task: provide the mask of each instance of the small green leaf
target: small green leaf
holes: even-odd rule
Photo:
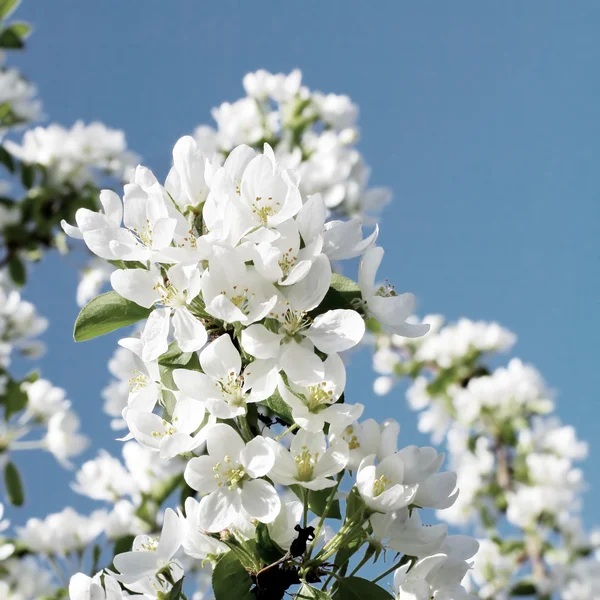
[[[24,491],[20,475],[14,463],[8,462],[5,467],[4,472],[4,477],[7,494],[10,503],[14,506],[21,507],[24,503]]]
[[[168,596],[168,600],[179,600],[181,596],[183,585],[184,577],[181,577],[174,585],[170,591]]]
[[[291,409],[287,403],[282,398],[277,389],[272,396],[260,403],[263,404],[269,408],[270,410],[287,424],[292,425],[294,421],[293,420]]]
[[[22,163],[21,168],[21,181],[23,185],[26,189],[32,189],[35,179],[35,167],[32,165]],[[2,34],[0,34],[0,47],[1,45],[1,40]]]
[[[14,160],[11,154],[2,146],[0,146],[0,163],[4,165],[10,173],[14,172],[15,168]]]
[[[20,287],[26,283],[26,277],[27,275],[25,266],[22,260],[17,256],[13,256],[10,260],[8,264],[9,273],[11,278],[16,285]]]
[[[341,309],[354,309],[356,305],[354,301],[361,298],[360,288],[356,282],[339,274],[333,273],[330,287],[319,307],[310,313],[311,318],[330,310]]]
[[[122,553],[131,551],[133,543],[135,536],[131,535],[126,535],[116,539],[113,550],[113,555],[115,556]]]
[[[19,383],[11,379],[6,385],[5,392],[3,396],[3,403],[5,407],[5,419],[8,420],[12,415],[21,411],[26,407],[28,400],[27,394],[22,390],[20,381]]]
[[[32,27],[29,23],[21,22],[14,22],[10,24],[10,29],[16,33],[22,40],[26,39],[32,31]]]
[[[514,585],[510,592],[510,595],[515,596],[532,596],[537,594],[537,589],[535,585],[530,581],[524,580]]]
[[[100,295],[89,302],[80,312],[75,323],[73,338],[78,342],[85,341],[111,332],[118,329],[135,323],[148,317],[152,310],[144,308],[123,298],[117,292],[112,291]]]
[[[304,583],[298,592],[296,596],[297,600],[331,600],[331,597],[328,593]]]
[[[374,583],[359,577],[349,577],[338,580],[337,584],[338,586],[332,600],[364,600],[367,598],[370,600],[392,600],[393,598],[386,590]]]
[[[277,561],[286,553],[271,539],[267,525],[263,523],[259,522],[256,526],[255,538],[257,550],[262,560],[267,564],[271,564]]]
[[[24,48],[24,40],[30,32],[30,27],[24,23],[16,23],[10,25],[1,31],[0,32],[0,47],[7,49],[20,49]]]
[[[198,356],[196,352],[185,352],[181,351],[176,341],[173,341],[169,346],[167,352],[160,356],[158,360],[158,365],[174,368],[185,368],[189,370],[200,370],[200,366]]]
[[[365,503],[360,494],[357,487],[355,485],[351,490],[347,497],[346,502],[346,513],[345,517],[347,521],[352,520],[356,517],[356,515],[366,507]]]
[[[0,19],[4,19],[8,17],[17,8],[20,3],[20,0],[0,0]]]
[[[229,551],[218,560],[212,574],[212,586],[215,600],[256,600],[256,596],[251,591],[252,581],[248,573],[233,551]]]

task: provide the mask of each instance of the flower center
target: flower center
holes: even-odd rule
[[[222,461],[217,462],[213,468],[214,477],[219,487],[226,486],[231,491],[239,487],[246,475],[242,466],[238,464],[233,464],[230,457],[227,454]]]
[[[297,257],[293,253],[293,248],[289,248],[289,250],[283,254],[279,261],[279,265],[285,275],[287,275],[292,268],[297,262]]]
[[[308,328],[312,323],[312,319],[308,316],[306,311],[294,310],[290,308],[288,302],[286,301],[284,310],[280,313],[270,313],[270,316],[278,320],[284,332],[288,337],[292,338],[303,330]]]
[[[254,296],[254,292],[250,293],[248,288],[240,288],[237,285],[232,287],[233,291],[232,294],[229,294],[225,291],[221,291],[221,294],[225,296],[243,313],[247,315],[249,311],[249,306],[251,297]]]
[[[308,481],[312,480],[315,466],[318,460],[319,454],[318,452],[313,455],[311,454],[306,446],[302,446],[302,453],[295,456],[295,460],[297,471],[297,481]]]
[[[270,196],[266,198],[260,197],[256,197],[254,202],[252,204],[252,212],[259,220],[263,226],[267,226],[268,218],[278,213],[280,204],[279,202],[273,202],[273,198]]]
[[[309,393],[306,405],[310,412],[317,412],[325,407],[325,405],[330,405],[333,400],[333,391],[326,389],[328,382],[321,382],[321,383],[311,386],[307,389]]]
[[[171,307],[178,307],[186,305],[186,292],[180,292],[174,285],[167,281],[166,283],[160,282],[156,284],[153,288],[155,290],[161,295],[160,303],[164,306]]]
[[[373,493],[374,497],[381,495],[388,487],[392,482],[384,474],[377,479],[375,481],[373,485]]]
[[[354,450],[360,448],[360,443],[358,437],[354,431],[354,427],[351,425],[345,429],[342,437],[348,444],[350,450]]]
[[[132,393],[136,392],[144,388],[148,385],[148,377],[137,369],[132,371],[132,376],[129,380],[129,391]]]
[[[157,550],[159,541],[158,538],[148,538],[145,542],[141,544],[140,548],[137,549],[137,551],[154,552]]]
[[[141,243],[143,245],[149,247],[152,245],[152,235],[153,233],[152,228],[148,219],[146,219],[146,223],[139,229],[134,227],[132,230],[135,235]]]
[[[383,285],[378,288],[375,293],[375,296],[383,297],[386,298],[396,296],[397,294],[395,290],[395,287],[386,280]]]
[[[170,435],[177,433],[177,429],[172,424],[165,420],[163,420],[162,423],[163,427],[163,431],[152,431],[151,435],[155,438],[160,439]],[[177,417],[173,417],[173,424],[178,420]]]
[[[243,375],[239,375],[232,371],[228,375],[226,379],[220,379],[217,385],[220,387],[225,400],[230,404],[240,406],[244,404],[244,397],[245,395],[243,391],[244,379]]]

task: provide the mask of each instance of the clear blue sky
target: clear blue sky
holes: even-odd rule
[[[242,96],[241,76],[260,67],[276,72],[300,67],[310,88],[349,94],[361,109],[362,150],[373,169],[373,183],[392,187],[395,199],[385,214],[380,242],[386,248],[384,271],[399,290],[417,293],[422,311],[498,321],[519,334],[516,354],[538,366],[552,387],[559,390],[559,415],[591,443],[591,455],[585,466],[593,489],[586,495],[586,522],[600,524],[600,447],[597,361],[600,200],[600,47],[598,40],[600,4],[592,0],[569,3],[547,0],[494,2],[413,2],[305,1],[300,3],[173,0],[107,0],[95,2],[25,0],[16,17],[33,22],[35,30],[26,53],[16,62],[38,85],[50,119],[69,126],[75,119],[97,119],[126,131],[131,147],[162,177],[168,169],[171,149],[177,138],[210,119],[210,107]],[[42,362],[43,373],[66,389],[94,442],[119,449],[101,409],[100,391],[107,380],[106,364],[118,335],[75,346],[70,331],[77,312],[74,299],[77,256],[65,259],[49,258],[37,271],[26,293],[52,321],[46,337],[50,351]],[[12,515],[15,521],[60,509],[71,495],[66,488],[70,475],[55,467],[51,456],[19,455],[29,493],[28,507]],[[366,403],[370,417],[394,416],[403,423],[402,442],[426,442],[416,431],[416,416],[406,409],[401,395],[378,399],[371,392],[372,372],[366,355],[359,368],[352,371],[352,400]],[[75,506],[84,510],[92,505],[75,497]]]

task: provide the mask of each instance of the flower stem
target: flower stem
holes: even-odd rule
[[[296,424],[293,424],[282,433],[278,436],[274,438],[276,442],[280,440],[288,434],[293,432],[300,427]]]
[[[391,573],[404,564],[405,564],[406,560],[406,555],[402,557],[402,559],[395,564],[390,568],[373,580],[373,583],[375,583],[382,579]]]

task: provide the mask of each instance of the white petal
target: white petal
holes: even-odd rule
[[[284,370],[290,380],[297,384],[310,385],[319,383],[324,378],[324,368],[323,363],[319,357],[312,351],[304,346],[295,342],[291,342],[283,346],[279,363],[280,368]]]
[[[245,446],[244,442],[240,436],[231,426],[221,423],[211,426],[207,434],[207,446],[209,454],[216,459],[220,460],[226,456],[230,456],[233,461],[238,461],[240,455]]]
[[[384,250],[380,247],[372,247],[362,257],[359,268],[358,280],[358,284],[362,292],[363,296],[373,296],[376,274],[384,255]]]
[[[187,484],[194,489],[203,493],[210,493],[218,489],[217,482],[214,476],[215,474],[213,468],[216,462],[214,458],[207,455],[193,458],[188,463],[184,472],[184,478]]]
[[[202,368],[206,374],[216,380],[226,380],[230,374],[238,375],[241,370],[241,358],[239,353],[228,334],[223,334],[204,349],[200,355],[200,361]]]
[[[320,254],[314,262],[308,274],[302,280],[286,289],[286,297],[293,309],[310,311],[319,305],[328,291],[331,281],[331,266],[329,260],[325,254]]]
[[[347,309],[335,309],[327,312],[316,317],[313,323],[306,333],[306,335],[314,344],[321,351],[328,354],[340,352],[350,349],[356,345],[362,340],[365,330],[365,325],[363,319],[356,311]]]
[[[105,189],[100,192],[99,199],[102,205],[104,213],[113,226],[120,228],[123,216],[123,204],[120,197],[112,190]]]
[[[275,391],[278,381],[278,373],[277,362],[273,359],[257,359],[249,364],[244,371],[244,389],[252,389],[251,400],[256,402],[270,397]]]
[[[234,491],[224,490],[220,488],[218,491],[213,492],[201,500],[198,510],[198,526],[205,531],[214,532],[218,532],[230,526],[239,513],[240,501],[238,494]]]
[[[273,522],[279,513],[281,508],[281,501],[276,491],[272,485],[263,480],[252,480],[244,483],[241,495],[242,505],[250,516],[262,522],[267,523]]]
[[[257,324],[253,324],[242,331],[242,345],[244,350],[256,358],[263,359],[277,358],[279,354],[279,349],[282,337],[281,335],[272,332],[266,329],[263,325]]]
[[[171,509],[167,507],[165,514],[160,538],[156,553],[161,560],[168,561],[175,553],[179,548],[181,544],[182,532],[181,521],[178,515]]]
[[[172,240],[177,224],[177,220],[170,218],[160,218],[155,222],[152,232],[152,249],[160,249],[169,246]]]
[[[322,234],[326,216],[326,207],[320,194],[315,194],[308,197],[305,203],[296,216],[296,223],[303,240],[306,245],[316,238],[317,236]]]
[[[146,363],[156,359],[168,350],[168,337],[170,321],[170,309],[155,309],[149,316],[141,336],[141,340],[143,345],[142,358]]]
[[[193,352],[202,349],[209,338],[202,322],[197,318],[185,307],[178,307],[173,312],[173,316],[174,336],[183,352]]]
[[[249,476],[253,478],[257,478],[267,475],[274,465],[275,459],[275,453],[264,437],[259,436],[250,441],[241,452],[240,457],[241,462]]]
[[[63,219],[60,223],[61,227],[66,234],[71,238],[76,239],[83,240],[83,234],[79,228],[71,225]]]
[[[141,269],[118,269],[111,274],[110,279],[113,289],[122,297],[146,308],[150,308],[160,299],[160,295],[155,289],[156,284],[162,280],[158,272]]]

